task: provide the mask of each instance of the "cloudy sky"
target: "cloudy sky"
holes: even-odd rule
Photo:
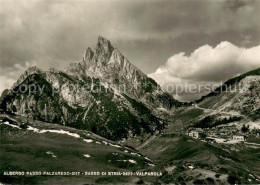
[[[71,61],[79,60],[88,46],[95,47],[97,36],[101,35],[111,40],[112,44],[117,48],[134,64],[164,87],[168,84],[214,84],[255,68],[260,67],[260,26],[259,21],[260,13],[260,0],[147,0],[0,0],[0,92],[6,88],[10,88],[11,84],[30,66],[36,65],[44,69],[52,67],[63,69]],[[183,100],[197,99],[199,95],[181,95],[176,98]]]

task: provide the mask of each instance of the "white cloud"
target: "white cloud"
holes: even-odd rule
[[[236,46],[229,42],[225,41],[219,44],[214,48],[208,45],[201,46],[188,56],[186,56],[184,52],[175,55],[169,58],[167,62],[153,73],[148,75],[154,79],[162,86],[164,90],[169,91],[169,85],[177,87],[178,86],[182,86],[191,87],[191,85],[199,86],[203,86],[203,90],[192,95],[187,97],[187,94],[192,93],[190,92],[182,93],[175,96],[178,100],[192,100],[197,98],[201,96],[205,91],[204,87],[208,84],[210,86],[223,82],[230,78],[235,77],[235,76],[260,67],[260,45],[255,47],[249,48],[241,48]],[[169,93],[177,93],[175,91]]]

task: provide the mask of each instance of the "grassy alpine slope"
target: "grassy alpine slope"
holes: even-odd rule
[[[43,183],[50,184],[50,183],[73,182],[81,184],[87,183],[110,182],[134,182],[140,180],[137,176],[126,177],[119,176],[85,176],[83,175],[73,176],[2,176],[4,171],[56,171],[65,172],[112,171],[112,172],[119,171],[133,171],[152,170],[154,165],[152,161],[144,156],[134,149],[118,144],[87,131],[79,130],[59,125],[36,121],[30,121],[25,124],[18,126],[22,121],[29,121],[21,117],[1,115],[1,120],[0,129],[1,133],[0,142],[0,149],[1,183],[9,183],[14,184],[18,183],[33,184]]]

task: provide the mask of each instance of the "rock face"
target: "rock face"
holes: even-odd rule
[[[140,135],[144,133],[152,133],[163,128],[165,124],[164,120],[160,119],[157,115],[157,108],[173,109],[183,104],[175,100],[169,95],[163,92],[155,81],[149,78],[142,72],[128,61],[118,50],[113,47],[109,41],[102,37],[99,37],[94,53],[89,47],[86,51],[82,60],[78,62],[72,63],[66,68],[65,72],[52,69],[48,71],[43,71],[35,67],[29,68],[18,80],[8,92],[3,99],[0,107],[6,111],[40,120],[62,124],[82,129],[86,129],[112,140],[118,140],[135,135]]]
[[[252,120],[260,119],[260,68],[249,72],[235,78],[231,79],[226,82],[212,93],[202,98],[201,100],[197,101],[200,107],[212,109],[215,109],[226,112],[232,112],[239,113],[247,117]]]

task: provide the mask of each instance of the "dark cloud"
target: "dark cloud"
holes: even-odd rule
[[[225,8],[226,7],[232,10],[233,11],[238,11],[236,10],[242,7],[245,6],[249,3],[253,3],[255,1],[253,0],[254,1],[242,0],[227,0],[225,4]]]

